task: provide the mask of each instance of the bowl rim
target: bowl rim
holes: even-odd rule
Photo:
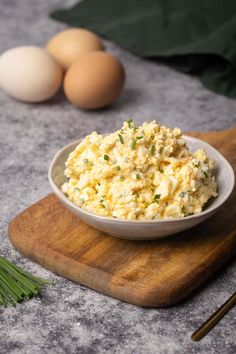
[[[85,215],[89,217],[95,218],[101,221],[111,221],[115,223],[119,222],[123,223],[144,224],[163,224],[173,222],[181,222],[198,218],[205,216],[215,211],[227,201],[233,191],[235,183],[235,176],[234,171],[231,165],[223,155],[216,149],[211,145],[203,140],[190,136],[183,134],[183,138],[190,142],[191,140],[204,145],[205,144],[209,149],[214,151],[223,162],[227,168],[229,172],[231,177],[230,179],[231,183],[227,192],[224,196],[220,203],[213,206],[210,206],[205,210],[197,214],[179,218],[175,218],[148,220],[132,220],[119,218],[115,218],[110,216],[103,216],[86,210],[80,207],[76,204],[68,199],[65,195],[59,188],[54,181],[52,175],[53,169],[58,159],[64,152],[66,150],[75,145],[77,145],[84,139],[82,138],[74,141],[66,145],[59,150],[54,156],[50,164],[48,172],[48,179],[51,186],[54,192],[58,197],[61,200],[72,208]]]

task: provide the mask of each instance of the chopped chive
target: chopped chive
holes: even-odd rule
[[[200,166],[200,162],[196,163],[198,164],[194,164],[194,167],[199,168]]]
[[[206,179],[208,176],[208,175],[206,171],[202,171]]]
[[[131,127],[132,123],[133,123],[133,119],[131,119],[127,121],[129,127]]]
[[[188,192],[181,192],[180,195],[181,198],[184,198],[187,193]]]
[[[124,144],[124,140],[121,134],[118,134],[119,139],[121,144]]]
[[[155,202],[158,202],[159,198],[160,200],[161,194],[155,194],[154,199]]]
[[[120,176],[120,180],[124,181],[123,180],[126,178],[124,176]]]
[[[152,145],[151,148],[151,155],[153,156],[155,153],[156,149],[155,145]]]
[[[140,174],[137,173],[136,175],[136,179],[140,180],[141,178]]]
[[[129,128],[133,128],[133,129],[135,132],[138,128],[134,122],[133,123],[133,119],[131,119],[127,121],[128,125]]]
[[[154,140],[155,136],[156,135],[151,135],[151,140]]]
[[[137,141],[143,138],[143,136],[137,136],[137,137],[133,139],[130,145],[132,150],[135,148],[136,144]]]
[[[105,154],[104,156],[104,160],[108,161],[109,160],[109,156]]]
[[[99,201],[101,207],[105,208],[105,205],[103,203],[105,199],[105,194],[104,196],[103,194],[102,199],[100,199],[100,203]]]
[[[161,169],[158,171],[163,174],[165,172],[163,171],[165,170]]]
[[[136,139],[133,139],[130,145],[130,146],[133,151],[136,145]]]
[[[116,168],[118,171],[122,169],[120,168],[122,167],[118,166]]]

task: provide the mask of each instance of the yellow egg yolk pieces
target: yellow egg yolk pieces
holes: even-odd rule
[[[188,148],[179,128],[171,129],[154,121],[137,126],[131,120],[124,123],[120,130],[105,136],[93,132],[84,139],[69,156],[66,162],[65,176],[69,179],[62,187],[62,191],[75,203],[85,210],[104,216],[132,220],[146,220],[178,218],[201,212],[206,202],[217,195],[217,188],[215,179],[213,175],[214,161],[208,157],[204,150],[200,149],[193,153]]]

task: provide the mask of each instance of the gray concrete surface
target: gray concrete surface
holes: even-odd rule
[[[139,123],[155,118],[161,122],[172,127],[179,126],[185,130],[208,130],[228,128],[236,123],[236,102],[206,90],[197,79],[176,72],[165,66],[138,59],[111,43],[106,42],[107,48],[121,59],[126,68],[127,80],[125,91],[119,101],[108,109],[95,112],[84,112],[70,105],[60,92],[52,101],[41,104],[24,104],[7,97],[4,92],[0,92],[0,254],[16,262],[39,276],[49,278],[55,282],[53,286],[45,288],[41,297],[19,305],[15,308],[0,309],[0,353],[54,354],[61,353],[134,353],[189,354],[193,353],[212,354],[232,354],[236,352],[235,333],[235,310],[231,311],[218,325],[214,330],[199,343],[193,343],[190,339],[190,334],[221,304],[235,291],[235,275],[236,265],[232,262],[184,302],[173,307],[158,309],[146,309],[127,304],[103,295],[55,275],[26,259],[13,249],[7,237],[7,225],[16,214],[51,191],[47,179],[47,170],[51,159],[59,148],[73,140],[82,137],[93,130],[104,132],[118,128],[123,120],[132,117]],[[45,1],[35,0],[2,0],[0,6],[0,53],[14,46],[31,44],[44,45],[49,37],[65,27],[48,18],[48,14],[51,10],[73,3],[60,0]]]

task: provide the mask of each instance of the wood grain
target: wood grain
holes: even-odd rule
[[[173,304],[186,296],[217,270],[217,268],[236,252],[236,191],[234,190],[232,197],[217,214],[202,224],[185,232],[163,240],[140,242],[119,239],[102,233],[83,223],[62,206],[55,195],[51,194],[38,202],[18,215],[9,225],[9,235],[12,245],[27,257],[58,274],[106,294],[133,304],[156,307]],[[190,135],[201,138],[216,147],[230,162],[236,170],[236,128],[220,132],[198,133],[187,133]]]

